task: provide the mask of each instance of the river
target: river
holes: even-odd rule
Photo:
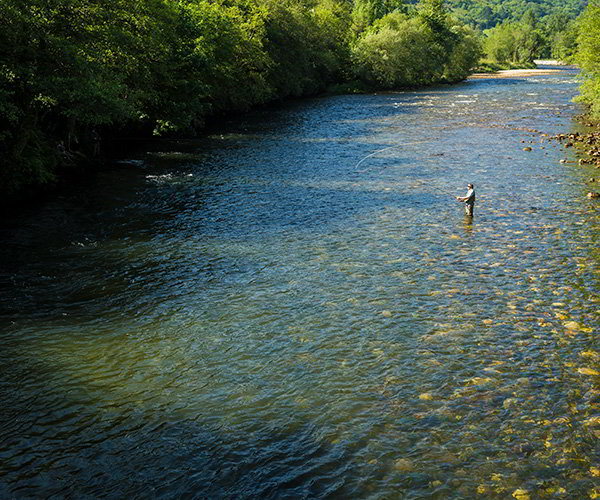
[[[576,153],[543,135],[578,130],[575,71],[566,68],[555,74],[470,80],[461,84],[408,92],[316,98],[258,111],[227,123],[220,132],[191,142],[158,142],[140,148],[75,190],[0,222],[0,234],[0,498],[441,498],[596,498],[600,476],[600,352],[598,338],[600,253],[597,202],[586,197],[595,168],[575,165]],[[469,181],[478,193],[474,219],[469,220],[454,196],[464,195]]]

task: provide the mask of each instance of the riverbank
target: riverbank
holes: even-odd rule
[[[478,71],[470,75],[468,79],[504,78],[515,78],[554,74],[560,73],[566,65],[557,60],[534,60],[535,67],[529,68],[516,68],[498,69],[494,71]]]
[[[486,69],[477,71],[468,77],[468,79],[504,78],[512,78],[527,77],[541,75],[558,74],[568,66],[560,61],[554,60],[534,60],[535,67],[527,68],[515,68],[495,69],[494,65],[484,64],[480,67]]]
[[[565,148],[572,148],[575,152],[577,159],[576,163],[581,166],[595,166],[596,169],[600,169],[600,124],[582,116],[580,120],[583,126],[589,130],[567,134],[558,134],[550,137],[551,140],[557,141]],[[591,189],[586,196],[589,198],[600,198],[600,175],[599,178],[594,177],[588,178],[587,183]]]
[[[512,78],[527,77],[541,75],[557,74],[562,71],[559,69],[535,68],[537,69],[518,69],[502,70],[492,73],[475,73],[469,76],[467,80],[472,79],[503,78]]]

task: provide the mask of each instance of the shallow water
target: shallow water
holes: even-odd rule
[[[573,165],[576,153],[541,135],[572,131],[576,85],[572,69],[558,75],[474,81],[422,91],[315,99],[256,113],[229,125],[221,133],[190,143],[156,143],[120,162],[78,191],[2,223],[0,259],[0,425],[0,496],[6,498],[520,498],[586,498],[600,492],[600,397],[598,204],[585,197],[594,168]],[[465,194],[467,181],[476,184],[475,219],[466,219],[454,196]]]

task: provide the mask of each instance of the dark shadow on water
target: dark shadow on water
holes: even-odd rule
[[[297,176],[291,171],[286,177],[272,178],[263,173],[251,178],[239,174],[239,168],[233,167],[221,173],[196,174],[185,162],[167,173],[150,166],[117,169],[102,174],[90,188],[52,201],[34,213],[4,221],[4,244],[0,249],[0,320],[35,319],[54,321],[65,314],[77,321],[93,318],[111,311],[133,312],[153,307],[152,303],[181,292],[180,281],[185,280],[190,290],[211,286],[231,273],[252,274],[265,265],[263,257],[217,255],[219,241],[248,244],[266,239],[327,233],[336,230],[364,211],[380,210],[391,204],[400,208],[436,202],[418,189],[407,192],[386,191],[383,187],[373,189],[365,175],[353,176],[353,172],[338,181],[325,170],[317,177]],[[419,170],[411,166],[403,175],[420,176]]]
[[[67,391],[48,382],[54,378],[42,365],[24,364],[11,374],[0,373],[0,395],[4,408],[0,426],[0,449],[3,459],[0,465],[0,497],[5,498],[234,498],[340,498],[352,496],[344,478],[360,475],[347,444],[329,442],[323,435],[323,430],[291,416],[289,427],[269,430],[268,422],[260,422],[259,430],[247,431],[240,425],[230,426],[217,415],[188,414],[185,418],[150,405],[143,407],[132,401],[116,405],[98,404],[84,391]],[[19,389],[19,378],[30,381],[46,378],[46,390],[38,394]],[[46,425],[49,418],[55,425]]]

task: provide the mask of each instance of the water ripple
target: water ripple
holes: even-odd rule
[[[151,151],[99,176],[89,191],[63,198],[4,224],[0,266],[0,401],[6,410],[0,424],[0,497],[265,498],[509,498],[519,489],[533,498],[557,495],[592,496],[598,476],[597,440],[600,435],[600,357],[596,340],[598,313],[597,207],[584,197],[588,171],[559,161],[574,156],[540,135],[567,130],[576,107],[570,102],[576,86],[568,71],[564,75],[513,80],[479,80],[433,90],[310,100],[242,119],[221,133],[189,144],[186,150]],[[453,197],[463,194],[467,181],[477,185],[476,218],[466,221]]]

